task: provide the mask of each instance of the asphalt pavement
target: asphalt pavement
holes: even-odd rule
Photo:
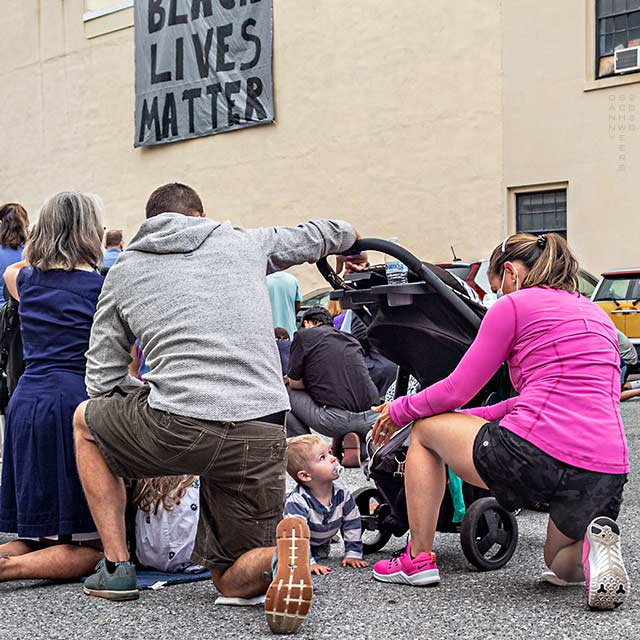
[[[312,609],[296,637],[313,639],[349,637],[355,639],[399,638],[480,639],[499,637],[503,640],[529,638],[562,640],[570,638],[635,638],[640,636],[640,599],[633,587],[640,584],[640,558],[637,551],[640,540],[639,498],[640,478],[636,462],[640,451],[640,400],[632,400],[621,406],[630,446],[632,469],[619,521],[623,537],[623,549],[633,588],[624,606],[613,612],[593,612],[587,609],[583,587],[556,588],[539,580],[544,567],[542,553],[547,515],[526,510],[518,518],[520,533],[517,551],[507,566],[499,571],[483,573],[471,569],[463,557],[457,534],[437,534],[438,563],[442,577],[440,586],[420,589],[401,585],[388,585],[374,582],[368,569],[340,569],[341,545],[333,545],[328,564],[334,568],[328,576],[314,577],[314,600]],[[33,581],[0,584],[0,639],[143,639],[230,638],[237,639],[270,637],[262,607],[237,608],[214,606],[215,592],[210,582],[171,586],[157,591],[143,591],[138,602],[112,603],[84,596],[80,584],[55,584]],[[359,471],[346,470],[343,477],[353,490],[366,483]],[[393,537],[383,552],[367,559],[374,561],[400,548],[404,541]],[[0,535],[0,542],[10,538]]]

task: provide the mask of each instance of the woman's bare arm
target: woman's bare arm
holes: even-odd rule
[[[14,299],[19,300],[19,296],[17,286],[17,278],[20,270],[28,264],[24,260],[8,266],[5,271],[3,276],[8,290],[10,294]]]

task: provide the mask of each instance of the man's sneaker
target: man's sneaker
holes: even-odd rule
[[[619,528],[615,521],[607,517],[598,517],[591,522],[587,530],[583,544],[583,562],[589,607],[593,609],[613,609],[623,603],[629,591],[629,580],[622,557],[620,543],[620,533]]]
[[[122,562],[117,564],[114,572],[109,574],[104,557],[96,566],[96,573],[87,578],[84,584],[84,591],[87,595],[99,597],[114,601],[122,601],[138,599],[139,595],[136,573],[134,564],[130,562]]]
[[[299,517],[286,517],[278,524],[276,532],[277,556],[277,569],[265,596],[265,610],[268,624],[272,632],[278,634],[287,634],[296,632],[310,608],[313,592],[309,560],[309,550],[310,532],[307,523]]]
[[[425,586],[439,583],[440,577],[436,564],[436,553],[420,553],[415,558],[411,558],[411,540],[405,550],[394,554],[391,559],[376,562],[373,568],[374,578],[383,582],[408,584],[415,586]]]

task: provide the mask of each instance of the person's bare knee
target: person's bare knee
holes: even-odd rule
[[[236,580],[233,577],[233,573],[229,573],[230,567],[223,572],[211,570],[212,581],[215,588],[223,597],[247,597],[245,589],[241,588],[245,585],[238,585]]]
[[[426,448],[431,448],[431,444],[433,439],[434,430],[442,420],[442,416],[439,415],[415,421],[415,422],[411,431],[410,441],[415,442]]]
[[[225,572],[215,570],[211,570],[211,575],[212,581],[217,591],[223,595],[224,595],[224,582],[223,577]]]
[[[90,432],[87,427],[85,419],[85,412],[88,401],[84,401],[79,404],[74,413],[73,420],[73,426],[74,440],[76,443],[80,440],[94,440]]]
[[[548,568],[555,572],[557,576],[568,581],[575,581],[581,579],[583,575],[581,562],[582,548],[582,541],[577,541],[563,534],[557,527],[550,517],[547,526],[547,535],[543,551],[545,563]]]
[[[450,413],[444,413],[425,418],[415,421],[411,435],[412,439],[416,439],[423,447],[428,448],[434,451],[442,441],[443,436],[447,438],[451,436],[452,422],[455,424],[455,420],[460,416]]]
[[[442,459],[464,480],[478,487],[485,487],[484,483],[478,475],[473,462],[473,446],[479,430],[486,421],[475,416],[457,413],[445,413],[416,421],[412,433],[412,441],[431,451],[433,455]]]
[[[230,591],[233,587],[233,576],[229,574],[229,570],[235,565],[232,565],[223,570],[211,570],[211,576],[213,584],[216,589],[222,596],[229,597]]]
[[[545,565],[550,569],[559,549],[556,545],[551,545],[548,540],[545,543],[543,550],[543,554]]]
[[[544,545],[543,552],[544,561],[547,568],[551,569],[552,565],[558,554],[562,549],[567,548],[566,546],[560,546],[551,543],[547,540]]]
[[[246,552],[224,571],[212,570],[212,580],[217,591],[226,597],[250,598],[265,593],[270,581],[270,568],[275,547],[261,547]]]

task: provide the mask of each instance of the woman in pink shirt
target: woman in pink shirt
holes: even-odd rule
[[[405,470],[405,483],[411,538],[403,555],[375,563],[374,576],[377,580],[417,585],[436,584],[440,579],[432,546],[446,481],[445,464],[469,484],[490,489],[504,507],[511,510],[537,502],[550,503],[544,558],[554,580],[560,583],[586,580],[589,607],[608,610],[622,603],[630,586],[620,551],[620,532],[616,521],[629,468],[627,444],[619,411],[620,358],[615,328],[604,311],[578,293],[577,263],[563,238],[555,234],[540,235],[518,234],[509,237],[492,252],[489,269],[490,283],[500,298],[486,314],[475,341],[452,374],[415,395],[402,397],[381,406],[373,434],[375,444],[385,444],[396,430],[414,420]],[[469,402],[488,382],[505,360],[508,364],[511,380],[519,395],[492,406],[451,412]]]

